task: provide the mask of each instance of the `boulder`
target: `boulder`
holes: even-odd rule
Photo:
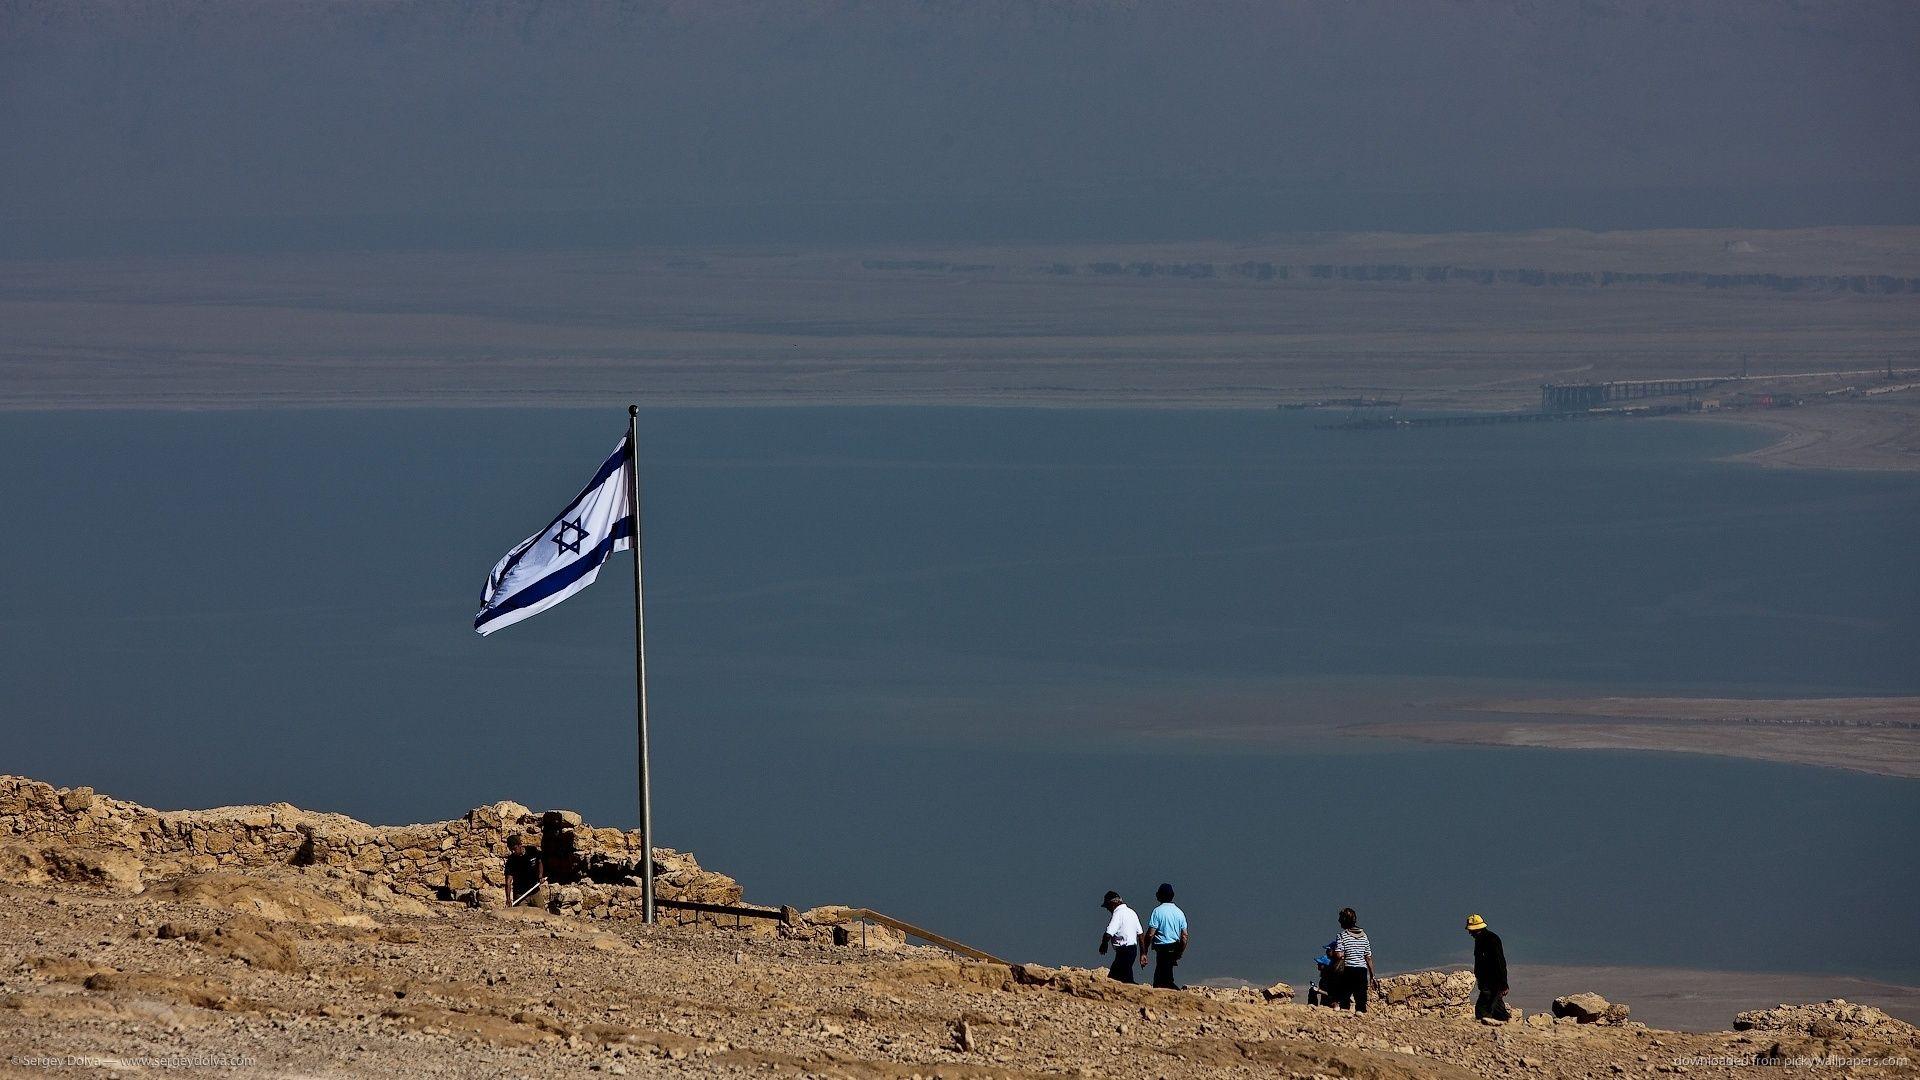
[[[51,881],[45,859],[37,846],[14,843],[0,843],[0,881],[18,885],[44,885]]]
[[[875,923],[868,923],[863,927],[858,924],[847,925],[842,928],[847,932],[849,946],[874,951],[894,952],[903,949],[909,945],[906,936],[893,928]]]
[[[335,901],[308,890],[280,882],[220,873],[201,873],[178,878],[158,888],[155,895],[177,902],[256,916],[268,920],[343,925],[350,921],[346,909]]]
[[[1270,1002],[1290,1003],[1294,1000],[1295,992],[1292,986],[1284,982],[1277,982],[1266,987],[1261,991],[1261,995],[1264,1000]]]
[[[1823,1003],[1794,1005],[1784,1004],[1772,1009],[1738,1013],[1733,1026],[1736,1031],[1758,1030],[1802,1033],[1822,1038],[1828,1038],[1859,1033],[1884,1034],[1892,1037],[1911,1038],[1920,1035],[1913,1026],[1895,1018],[1875,1007],[1852,1003],[1836,998]]]
[[[238,1003],[229,986],[222,980],[205,976],[172,976],[154,973],[120,972],[109,969],[90,973],[81,978],[82,985],[88,990],[98,993],[122,995],[145,1000],[140,1004],[156,1005],[164,1001],[199,1009],[226,1010],[234,1008]]]
[[[124,892],[141,892],[144,864],[129,851],[105,848],[98,849],[76,848],[57,844],[44,847],[41,852],[46,863],[49,876],[56,880],[88,885]]]
[[[1551,1006],[1554,1017],[1571,1018],[1581,1023],[1591,1023],[1604,1021],[1609,1007],[1609,1001],[1596,993],[1586,992],[1556,998]]]
[[[510,800],[504,800],[484,807],[478,807],[468,813],[467,819],[470,824],[512,830],[520,827],[525,820],[533,816],[529,807]]]
[[[37,885],[63,881],[137,891],[143,877],[162,878],[181,874],[252,874],[276,880],[288,866],[320,869],[342,879],[355,878],[360,895],[343,898],[353,907],[403,907],[411,911],[420,901],[478,896],[489,904],[505,881],[501,862],[509,835],[533,835],[544,850],[549,878],[557,884],[615,884],[635,875],[644,849],[639,832],[589,828],[574,810],[536,812],[509,800],[472,809],[460,820],[403,826],[372,826],[341,815],[302,810],[285,803],[162,812],[100,795],[87,788],[61,789],[22,777],[0,775],[0,881]],[[743,899],[737,881],[703,868],[690,854],[655,848],[656,884],[660,898],[731,904]],[[570,910],[605,918],[639,918],[639,903],[616,892]],[[222,906],[216,897],[192,900]]]
[[[191,941],[216,954],[240,961],[253,967],[285,973],[297,973],[303,970],[296,943],[292,938],[271,930],[263,920],[253,916],[239,915],[220,926],[210,929],[193,929],[182,931],[176,926],[172,935],[163,932],[172,925],[163,928],[162,936],[179,936]]]
[[[1423,971],[1398,974],[1380,979],[1374,1000],[1388,1009],[1421,1012],[1470,1010],[1475,996],[1475,985],[1471,971]]]
[[[456,892],[461,892],[478,889],[485,887],[485,876],[483,872],[460,870],[452,870],[438,875],[438,886]]]
[[[1059,972],[1055,969],[1041,965],[1029,963],[1019,963],[1011,966],[1010,970],[1015,982],[1022,985],[1043,986],[1049,985],[1059,976]]]

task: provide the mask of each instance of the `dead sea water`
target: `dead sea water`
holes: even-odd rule
[[[1673,755],[1404,746],[1339,738],[1330,726],[1372,717],[1416,718],[1450,696],[1525,692],[1792,695],[1920,693],[1920,482],[1910,477],[1766,470],[1714,462],[1765,437],[1716,425],[1625,423],[1358,434],[1314,430],[1328,418],[1272,411],[875,409],[663,410],[642,415],[659,839],[741,879],[754,900],[872,905],[1012,957],[1091,964],[1106,887],[1146,907],[1159,880],[1177,884],[1197,938],[1183,976],[1302,980],[1340,905],[1358,907],[1388,969],[1466,961],[1465,913],[1485,911],[1516,962],[1824,971],[1919,982],[1920,785],[1827,770]],[[632,824],[632,681],[627,562],[563,607],[483,641],[469,627],[487,567],[565,503],[622,433],[624,412],[353,411],[6,415],[0,673],[8,770],[168,807],[283,800],[385,822],[443,818],[497,797],[579,808],[595,821]],[[1873,948],[1836,950],[1833,941],[1865,932]]]

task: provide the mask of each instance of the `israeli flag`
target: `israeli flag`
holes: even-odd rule
[[[635,527],[628,441],[625,437],[580,494],[542,530],[523,540],[493,567],[483,593],[483,605],[474,622],[476,631],[483,636],[549,609],[591,584],[612,552],[630,549]]]

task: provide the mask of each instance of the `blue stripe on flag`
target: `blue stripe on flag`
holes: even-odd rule
[[[504,563],[499,572],[490,582],[490,586],[497,588],[499,582],[504,580],[528,551],[532,549],[540,536],[552,529],[576,509],[579,503],[625,465],[627,457],[627,440],[624,435],[619,446],[574,499],[525,546]]]
[[[506,614],[535,604],[561,591],[597,569],[609,558],[615,542],[633,537],[633,518],[629,516],[613,522],[609,534],[586,555],[548,576],[521,589],[498,606],[489,608],[476,617],[474,625],[476,630]]]

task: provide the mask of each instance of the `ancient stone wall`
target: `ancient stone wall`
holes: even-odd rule
[[[1382,978],[1370,1003],[1387,1008],[1419,1012],[1436,1011],[1471,1011],[1477,991],[1472,972],[1463,970],[1449,971],[1432,970],[1405,973]]]
[[[192,811],[161,811],[98,795],[89,788],[61,789],[22,777],[0,776],[0,842],[11,841],[25,861],[49,859],[74,848],[125,852],[139,860],[141,879],[151,880],[183,873],[281,866],[335,868],[360,876],[363,894],[389,893],[418,900],[469,898],[490,902],[504,891],[503,863],[508,835],[523,835],[562,855],[556,883],[594,892],[593,905],[574,905],[581,913],[610,918],[639,917],[640,833],[589,827],[572,811],[533,812],[513,801],[478,807],[454,820],[416,825],[375,827],[341,815],[310,812],[284,803]],[[738,904],[742,890],[731,878],[701,868],[691,854],[656,847],[652,852],[659,898]]]

